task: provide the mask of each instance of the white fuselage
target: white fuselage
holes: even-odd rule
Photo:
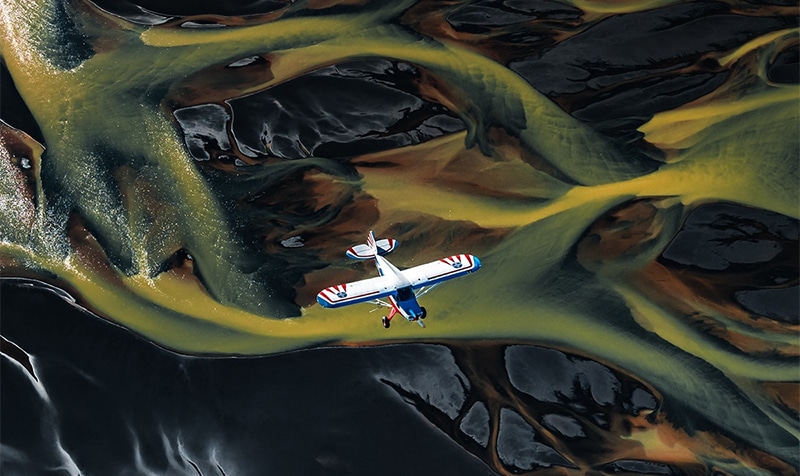
[[[400,288],[411,285],[410,281],[404,276],[402,272],[384,257],[377,255],[374,257],[376,266],[381,276],[386,276],[394,278],[393,284],[395,288]]]
[[[423,312],[416,300],[414,293],[411,289],[412,285],[411,281],[395,266],[382,256],[376,255],[375,258],[376,265],[381,276],[392,278],[391,284],[395,289],[402,290],[394,296],[389,296],[389,300],[395,311],[400,313],[405,318],[411,320],[416,320]],[[401,292],[405,289],[408,292]]]

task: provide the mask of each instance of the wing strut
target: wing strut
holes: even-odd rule
[[[415,297],[418,298],[426,294],[438,286],[442,282],[438,282],[428,286],[424,286],[415,292]]]

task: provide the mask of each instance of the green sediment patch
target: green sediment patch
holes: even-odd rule
[[[639,198],[667,197],[677,217],[703,203],[726,201],[798,218],[798,86],[772,84],[765,80],[763,56],[792,41],[796,32],[766,35],[719,60],[732,74],[715,95],[657,115],[640,128],[645,139],[670,155],[663,163],[626,149],[569,115],[509,69],[461,44],[420,35],[393,23],[411,3],[347,14],[287,17],[260,24],[199,30],[133,25],[81,3],[61,9],[59,1],[9,2],[0,18],[0,45],[4,62],[44,134],[46,151],[30,139],[4,134],[0,170],[1,235],[0,262],[5,270],[24,268],[70,286],[90,309],[165,347],[192,354],[259,355],[333,343],[344,345],[397,341],[497,338],[547,343],[595,358],[631,372],[731,434],[790,461],[799,430],[759,396],[755,381],[791,381],[797,377],[795,360],[744,355],[712,344],[700,330],[687,328],[673,313],[610,277],[633,273],[657,256],[675,231],[674,217],[643,255],[588,271],[574,260],[575,246],[593,223],[613,208]],[[269,57],[271,76],[238,91],[240,97],[282,83],[311,70],[359,58],[388,58],[415,64],[431,79],[430,91],[466,123],[466,132],[395,150],[398,168],[367,167],[380,153],[335,162],[322,158],[303,159],[316,167],[350,173],[348,186],[378,201],[377,230],[390,228],[389,218],[403,213],[452,221],[470,221],[485,229],[514,229],[482,257],[482,271],[442,287],[424,298],[431,317],[427,329],[397,324],[388,333],[360,308],[327,311],[316,305],[301,309],[290,294],[263,277],[282,274],[277,260],[253,269],[254,248],[236,233],[229,202],[221,199],[188,153],[168,106],[192,75],[257,54]],[[470,181],[458,181],[445,167],[460,160],[480,167],[467,173],[497,177],[495,193],[470,194]],[[58,62],[50,29],[67,25],[85,48]],[[14,140],[29,144],[33,172],[20,172],[21,156],[11,146]],[[599,7],[634,11],[668,2],[630,2]],[[192,256],[185,270],[164,266],[178,251]]]

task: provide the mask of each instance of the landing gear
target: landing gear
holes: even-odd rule
[[[421,315],[418,317],[421,319],[425,319],[427,316],[427,311],[425,307],[421,307]]]
[[[390,323],[389,319],[385,316],[383,318],[382,316],[382,321],[383,327],[387,329],[390,327]]]

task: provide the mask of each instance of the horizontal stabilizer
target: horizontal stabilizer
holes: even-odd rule
[[[346,255],[350,258],[354,259],[365,260],[374,258],[375,254],[369,244],[361,244],[351,247],[346,251]],[[377,250],[377,254],[383,256],[393,251],[398,246],[398,241],[394,239],[383,239],[375,241]]]

